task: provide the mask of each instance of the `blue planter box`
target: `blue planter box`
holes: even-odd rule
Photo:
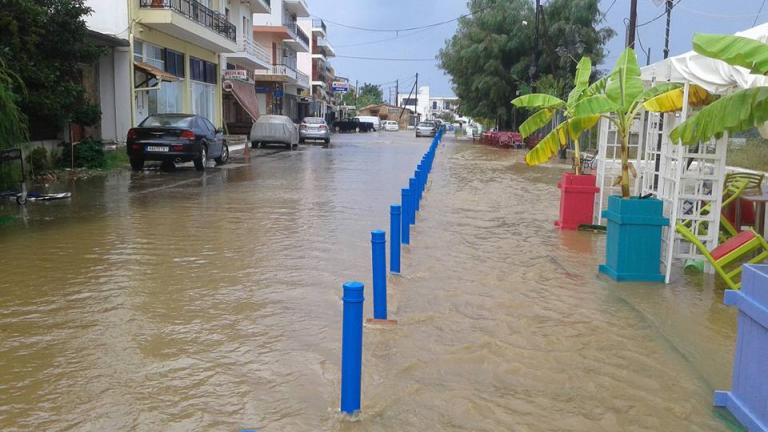
[[[716,391],[714,397],[714,405],[728,409],[750,432],[768,432],[768,265],[743,265],[742,291],[729,290],[725,292],[725,304],[734,306],[739,309],[737,338],[733,368],[732,391]]]
[[[599,266],[599,271],[618,281],[647,281],[662,282],[666,278],[660,271],[661,237],[662,227],[669,225],[669,220],[663,216],[663,202],[656,199],[642,199],[634,198],[624,199],[619,196],[609,196],[608,207],[601,215],[607,220],[606,263]]]

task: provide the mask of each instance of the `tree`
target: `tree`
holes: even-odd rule
[[[587,57],[583,57],[578,64],[574,80],[574,86],[567,99],[563,100],[552,94],[559,94],[562,85],[554,81],[550,89],[550,94],[536,93],[520,96],[512,101],[513,105],[523,108],[534,108],[538,110],[525,121],[520,127],[520,131],[524,139],[549,123],[556,112],[561,112],[567,119],[546,135],[533,149],[526,154],[526,162],[530,165],[540,164],[549,160],[563,146],[567,144],[569,137],[574,143],[574,158],[575,174],[580,175],[581,161],[580,157],[579,134],[595,126],[599,120],[599,115],[579,117],[575,115],[574,110],[577,103],[585,98],[596,94],[602,90],[606,83],[606,79],[598,80],[590,86],[589,82],[592,69],[591,60]]]
[[[28,135],[28,131],[26,125],[26,118],[19,108],[18,105],[19,96],[12,90],[15,86],[24,89],[23,82],[12,72],[8,69],[4,60],[0,56],[0,150],[11,147],[17,146],[20,142],[25,141]]]
[[[359,95],[357,99],[356,107],[359,109],[366,106],[374,104],[378,104],[383,103],[383,95],[381,89],[373,84],[368,83],[364,83],[362,87],[359,88]]]
[[[670,137],[675,143],[679,140],[684,144],[688,145],[708,140],[714,137],[721,137],[725,132],[734,133],[761,126],[761,135],[765,134],[764,127],[768,119],[768,87],[760,86],[740,90],[722,97],[705,107],[672,130]],[[731,65],[744,67],[754,74],[765,76],[768,72],[768,45],[759,41],[738,36],[706,34],[695,34],[693,41],[694,51],[705,56],[720,60]]]
[[[474,15],[459,19],[457,31],[440,52],[438,56],[441,68],[451,76],[455,93],[462,101],[462,112],[470,116],[496,119],[500,126],[511,128],[515,117],[514,107],[508,103],[518,95],[530,93],[530,73],[533,60],[535,12],[530,0],[470,0],[468,6]],[[576,70],[576,63],[571,57],[589,56],[597,64],[605,57],[604,44],[615,34],[610,28],[598,28],[602,16],[598,7],[598,0],[551,0],[543,8],[543,18],[540,27],[540,50],[535,70],[539,74],[552,76],[550,82],[568,83]],[[571,88],[563,88],[562,98]]]
[[[629,141],[632,125],[639,111],[644,107],[647,111],[662,112],[671,112],[679,110],[682,106],[682,99],[680,89],[681,85],[676,83],[664,83],[645,89],[641,77],[640,70],[634,50],[627,47],[618,60],[614,68],[606,79],[605,84],[600,86],[602,91],[598,94],[584,98],[577,102],[571,111],[575,118],[597,116],[606,118],[613,123],[616,129],[620,143],[621,165],[621,176],[618,182],[621,186],[622,197],[629,198]],[[575,130],[576,137],[584,130]]]
[[[93,121],[94,104],[86,98],[85,90],[81,84],[80,65],[94,63],[102,52],[89,40],[84,16],[91,12],[83,0],[6,0],[0,10],[0,54],[5,60],[8,69],[22,80],[26,93],[21,90],[22,84],[13,85],[14,94],[21,95],[19,106],[28,119],[33,139],[40,136],[40,131],[58,131],[69,121],[88,118]]]

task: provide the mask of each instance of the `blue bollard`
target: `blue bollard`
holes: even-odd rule
[[[386,277],[386,235],[384,231],[380,230],[371,231],[372,259],[373,303],[374,301],[373,310],[375,320],[387,320]]]
[[[391,240],[390,245],[390,271],[396,274],[400,274],[400,257],[401,219],[401,206],[397,205],[391,205],[390,210],[390,214],[391,218],[390,223]]]
[[[343,284],[343,317],[342,340],[341,395],[340,405],[341,413],[353,415],[361,409],[361,375],[362,363],[363,319],[364,286],[361,282],[351,281]]]
[[[409,188],[411,192],[411,203],[412,205],[410,209],[409,220],[410,224],[415,224],[415,215],[418,210],[418,187],[416,179],[412,177],[409,180]]]
[[[406,188],[401,190],[401,236],[402,244],[408,245],[410,242],[410,207],[411,203],[410,190]]]

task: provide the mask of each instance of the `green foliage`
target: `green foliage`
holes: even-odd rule
[[[768,119],[768,87],[757,87],[742,90],[726,95],[705,107],[672,130],[670,136],[673,141],[681,140],[683,144],[692,144],[722,136],[725,132],[734,133],[763,125]],[[694,49],[699,53],[738,66],[746,67],[755,73],[764,74],[768,71],[768,44],[734,36],[696,34],[693,41]]]
[[[119,148],[113,151],[105,151],[105,160],[104,169],[111,170],[121,168],[129,164],[129,159],[125,149]]]
[[[369,83],[365,83],[358,89],[359,95],[357,99],[356,107],[359,109],[366,106],[374,104],[378,104],[383,103],[383,97],[381,89],[379,87]]]
[[[456,116],[451,112],[447,111],[437,114],[435,117],[447,123],[454,123],[456,120]]]
[[[19,87],[23,92],[25,88],[22,82],[13,72],[9,70],[4,60],[0,57],[0,149],[10,148],[17,146],[22,142],[27,140],[27,135],[26,118],[19,108],[18,104],[19,96],[13,91],[13,87]]]
[[[14,93],[24,96],[17,102],[29,121],[33,139],[43,131],[58,130],[68,122],[73,120],[78,112],[82,119],[94,118],[81,111],[88,104],[81,81],[80,65],[94,63],[102,52],[87,38],[87,29],[84,18],[90,11],[83,0],[5,0],[0,11],[0,53],[5,59],[8,68],[23,80],[23,85],[14,85]],[[25,96],[21,88],[26,88],[28,92]]]
[[[27,165],[30,171],[32,177],[43,174],[51,170],[52,166],[49,153],[45,147],[36,147],[28,153],[26,160]]]
[[[729,146],[727,153],[727,165],[760,171],[768,171],[768,151],[765,150],[768,144],[768,140],[759,138],[748,138],[745,146],[736,148]]]
[[[105,154],[103,144],[99,141],[88,138],[78,143],[74,147],[74,168],[83,168],[96,169],[105,168],[106,164]],[[72,161],[72,146],[68,144],[64,144],[59,163],[60,168],[70,168]]]
[[[598,116],[606,116],[616,127],[621,146],[622,173],[621,177],[622,197],[629,198],[629,138],[632,124],[637,114],[647,100],[666,93],[674,91],[679,88],[680,84],[663,84],[644,90],[639,67],[634,50],[627,48],[622,54],[607,78],[605,85],[601,83],[598,87],[603,92],[592,96],[585,97],[575,104],[572,111],[574,115],[581,117]]]
[[[460,19],[456,33],[439,53],[440,66],[451,76],[455,93],[462,101],[462,113],[477,118],[482,117],[496,119],[503,126],[511,126],[514,108],[509,103],[517,94],[530,93],[529,73],[532,69],[535,23],[533,6],[529,0],[469,0],[469,7],[474,15]],[[605,57],[604,44],[615,34],[610,28],[600,28],[601,16],[597,0],[551,0],[543,8],[544,14],[540,30],[540,49],[537,63],[533,69],[542,77],[537,84],[547,87],[547,91],[564,86],[555,96],[562,96],[571,89],[564,87],[576,71],[576,64],[570,57],[588,56],[598,63]]]

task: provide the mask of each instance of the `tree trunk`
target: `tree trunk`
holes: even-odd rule
[[[581,164],[580,149],[579,140],[578,138],[574,140],[574,160],[575,174],[577,175],[581,175]]]
[[[621,146],[621,189],[623,198],[630,198],[629,172],[629,163],[628,159],[629,155],[628,152],[629,130],[625,131],[620,131],[622,139]]]

